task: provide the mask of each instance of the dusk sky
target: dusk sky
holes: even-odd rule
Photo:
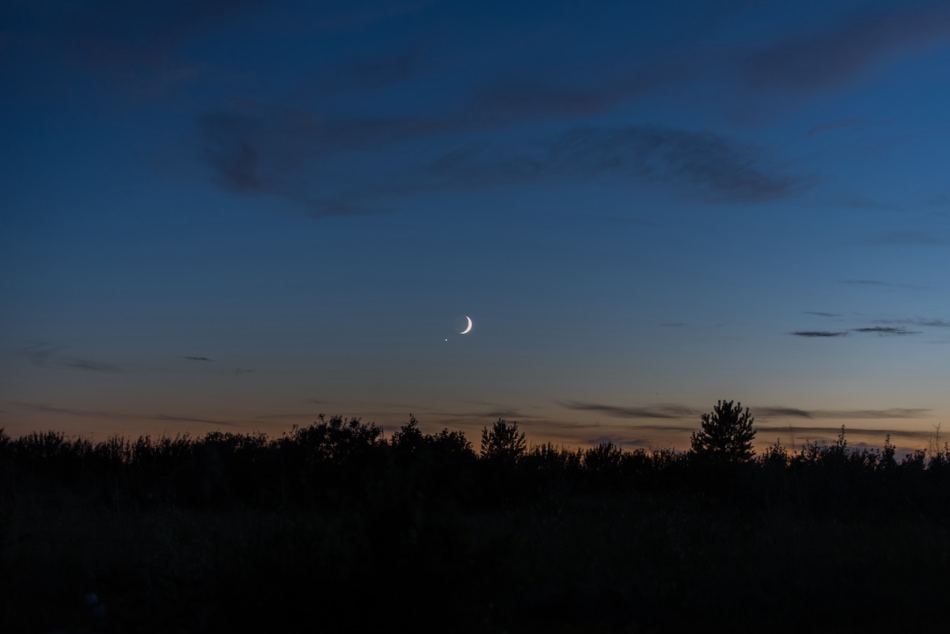
[[[757,419],[759,450],[777,438],[794,450],[810,439],[833,439],[844,424],[852,445],[925,447],[939,425],[950,436],[950,2],[848,0],[612,2],[138,0],[5,0],[0,11],[0,425],[12,437],[47,428],[94,438],[215,431],[280,433],[324,414],[359,417],[393,431],[415,413],[424,431],[461,430],[478,446],[479,431],[499,418],[518,422],[530,441],[574,446],[610,440],[626,448],[687,447],[690,432],[719,399],[742,401]]]

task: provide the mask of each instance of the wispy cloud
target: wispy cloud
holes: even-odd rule
[[[850,280],[842,280],[842,283],[852,285],[877,286],[892,286],[892,284],[885,282],[877,280],[859,279],[854,279]]]
[[[405,196],[455,190],[464,191],[487,187],[521,186],[544,182],[572,182],[608,177],[617,182],[651,183],[667,187],[675,193],[714,202],[760,203],[791,197],[809,185],[807,179],[773,166],[766,151],[709,131],[697,131],[650,125],[604,128],[578,126],[529,145],[470,143],[445,151],[429,162],[407,167],[402,161],[386,163],[386,156],[376,155],[383,165],[371,172],[353,170],[344,180],[320,176],[328,173],[322,166],[330,159],[415,139],[432,137],[486,123],[459,117],[409,117],[324,121],[310,112],[255,107],[207,113],[197,119],[202,157],[217,184],[236,193],[277,195],[309,204],[312,215],[324,216],[366,213],[385,201],[396,201]]]
[[[605,72],[601,63],[565,79],[533,75],[516,63],[474,80],[469,95],[445,95],[443,107],[399,115],[359,114],[341,116],[299,106],[300,102],[285,98],[270,102],[238,100],[197,117],[202,156],[218,184],[240,194],[274,194],[306,205],[313,216],[368,214],[402,195],[475,187],[524,185],[545,180],[570,181],[609,175],[662,184],[705,201],[754,203],[788,198],[809,185],[808,179],[769,165],[766,153],[713,132],[638,125],[615,129],[576,127],[577,122],[668,86],[707,75],[711,69],[741,75],[749,93],[794,92],[803,94],[833,89],[889,55],[933,42],[950,35],[950,11],[941,3],[915,2],[885,11],[863,9],[824,27],[749,46],[739,55],[693,48],[661,53],[648,63],[631,58],[617,71]],[[411,77],[420,62],[420,47],[410,46],[385,57],[347,59],[318,83],[326,94],[354,89],[380,90]],[[372,176],[349,171],[345,185],[326,177],[342,156],[370,150],[380,160],[382,147],[437,138],[445,149],[438,158],[407,173],[403,162],[373,166]],[[575,128],[536,143],[533,149],[478,144],[447,146],[447,137],[488,132],[555,119]],[[836,129],[862,127],[874,124],[852,116],[816,125],[805,134],[810,137]],[[890,241],[906,240],[908,236],[889,236]]]
[[[533,417],[516,408],[494,406],[486,409],[477,409],[469,411],[440,411],[432,412],[431,416],[443,419],[447,418],[456,419],[482,419],[493,422],[499,419],[503,419],[509,422],[526,421]]]
[[[8,401],[9,404],[21,409],[33,411],[57,414],[63,414],[76,417],[118,420],[129,420],[134,417],[124,414],[112,411],[98,410],[89,410],[85,409],[53,406],[39,403]]]
[[[751,413],[758,416],[790,417],[812,419],[904,419],[917,418],[927,415],[931,410],[924,408],[896,408],[861,410],[809,410],[778,406],[758,407],[750,408]]]
[[[669,419],[679,419],[698,416],[699,412],[692,408],[680,405],[670,404],[645,407],[626,407],[575,401],[555,401],[560,406],[572,410],[601,412],[610,416],[624,418]]]
[[[179,416],[160,414],[152,417],[152,420],[182,422],[191,422],[224,426],[238,426],[238,423],[226,421],[211,419],[198,418],[183,416]]]
[[[872,320],[876,323],[891,324],[907,324],[925,327],[950,328],[950,320],[938,319],[916,318],[912,319],[880,319]]]
[[[633,98],[645,95],[672,84],[676,84],[701,74],[704,63],[697,64],[697,59],[689,55],[678,53],[654,56],[648,64],[632,61],[623,65],[622,71],[604,75],[602,68],[588,68],[587,76],[595,79],[581,84],[558,83],[533,76],[518,76],[505,79],[499,78],[478,90],[466,105],[468,117],[495,126],[541,119],[575,119],[610,110]]]
[[[789,334],[800,337],[815,338],[824,338],[845,336],[849,333],[846,331],[797,331],[789,333]]]
[[[185,356],[184,359],[195,361],[210,361],[212,360],[208,358],[203,356]]]
[[[802,426],[794,426],[756,425],[759,440],[777,434],[789,434],[800,437],[810,435],[837,437],[841,432],[841,426],[822,426],[818,425]],[[932,438],[934,431],[918,430],[910,430],[899,427],[888,429],[854,428],[845,427],[845,438],[852,436],[874,436],[882,439],[887,435],[897,438],[898,437],[917,440],[924,440]]]
[[[818,316],[831,318],[840,316],[839,314],[835,313],[816,311],[804,311],[804,314],[809,314]]]
[[[708,200],[738,202],[762,202],[789,197],[803,186],[804,179],[766,168],[768,162],[762,150],[744,145],[709,131],[695,131],[656,126],[628,126],[620,128],[577,127],[559,135],[543,146],[541,150],[530,154],[516,153],[508,155],[486,151],[474,146],[465,146],[445,154],[430,164],[429,171],[444,185],[453,184],[461,188],[498,184],[528,183],[543,180],[579,180],[612,174],[642,182],[658,183],[680,188],[684,187]]]
[[[254,420],[261,420],[265,421],[272,420],[311,420],[315,418],[314,412],[310,411],[308,412],[289,412],[260,415],[254,416]]]
[[[869,333],[874,333],[882,335],[903,335],[920,334],[916,331],[910,331],[901,327],[892,327],[876,326],[874,327],[865,327],[853,329],[854,332]]]
[[[875,286],[882,287],[919,290],[927,287],[901,283],[887,282],[878,280],[862,279],[853,279],[849,280],[841,280],[841,283],[856,286]]]

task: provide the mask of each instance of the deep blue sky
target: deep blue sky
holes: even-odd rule
[[[738,400],[752,409],[764,444],[779,436],[791,447],[850,428],[852,441],[922,448],[950,409],[950,1],[439,2],[85,1],[9,0],[0,7],[0,424],[11,436],[49,428],[87,435],[231,431],[279,432],[323,414],[361,417],[393,429],[415,414],[425,430],[462,429],[477,443],[477,430],[501,417],[520,422],[532,441],[579,444],[609,439],[627,446],[683,446],[718,399]],[[465,314],[475,325],[464,337],[453,328]]]

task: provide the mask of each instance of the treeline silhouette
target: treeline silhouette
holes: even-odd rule
[[[687,631],[718,623],[733,631],[849,631],[946,625],[950,527],[950,451],[932,449],[898,457],[889,440],[881,450],[849,448],[844,429],[832,444],[810,443],[792,452],[777,443],[757,456],[744,449],[751,438],[741,411],[721,402],[688,451],[625,449],[609,442],[582,449],[530,444],[516,423],[500,420],[483,428],[478,449],[459,431],[423,432],[414,417],[389,436],[373,423],[327,416],[277,436],[216,432],[198,436],[112,438],[96,442],[47,430],[12,439],[0,430],[0,631],[87,632],[371,631],[379,628],[463,632],[638,632]]]
[[[501,419],[483,430],[479,453],[461,431],[422,432],[415,417],[389,437],[374,423],[321,415],[318,421],[272,438],[262,433],[209,432],[203,436],[143,437],[133,440],[115,436],[99,443],[53,431],[34,432],[13,440],[0,429],[0,482],[11,487],[17,481],[54,482],[108,507],[174,505],[191,508],[302,508],[341,509],[371,505],[456,504],[469,509],[487,509],[549,501],[578,494],[636,493],[689,495],[743,508],[782,508],[808,513],[905,513],[950,516],[950,506],[933,502],[950,499],[950,449],[917,450],[898,459],[888,436],[883,449],[849,448],[844,426],[833,444],[811,442],[792,452],[777,442],[760,455],[731,460],[668,449],[626,450],[608,441],[586,449],[557,447],[550,443],[529,446],[517,423]]]

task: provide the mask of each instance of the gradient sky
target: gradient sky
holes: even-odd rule
[[[462,429],[477,446],[479,429],[501,418],[519,422],[531,441],[573,445],[610,440],[631,447],[685,447],[702,414],[723,398],[751,407],[763,446],[780,437],[791,449],[847,426],[851,443],[882,447],[886,432],[899,447],[925,447],[938,425],[950,426],[950,2],[853,0],[613,2],[138,0],[6,0],[0,10],[0,424],[11,437],[48,428],[88,436],[261,431],[274,435],[324,414],[355,416],[393,430],[415,414],[424,430]],[[474,320],[473,332],[461,336],[454,327],[465,314]]]

